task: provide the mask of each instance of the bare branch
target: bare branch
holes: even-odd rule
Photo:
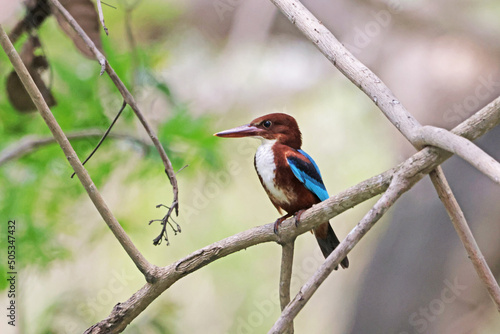
[[[165,170],[173,189],[173,199],[171,207],[174,207],[176,215],[178,215],[179,200],[178,197],[178,185],[172,165],[165,151],[156,134],[140,110],[135,100],[113,69],[102,53],[98,50],[93,42],[64,7],[60,3],[58,0],[50,0],[51,4],[57,9],[73,28],[89,48],[101,65],[101,75],[105,70],[113,82],[120,92],[123,98],[132,109],[138,118],[151,139],[159,154],[164,164]]]
[[[17,159],[32,152],[40,147],[46,146],[57,142],[54,137],[45,137],[43,138],[35,136],[27,136],[12,144],[0,152],[0,166],[12,160]],[[77,140],[103,136],[104,131],[97,129],[89,129],[68,134],[65,136],[70,140]],[[122,133],[111,133],[108,137],[126,140],[139,144],[145,151],[149,149],[149,145],[141,139]]]
[[[430,177],[437,190],[439,197],[443,203],[458,234],[479,277],[484,283],[498,310],[500,313],[500,288],[496,280],[479,248],[467,223],[466,219],[445,178],[441,168],[439,167],[430,173]]]
[[[282,245],[282,255],[280,277],[280,281],[279,290],[281,310],[283,311],[290,301],[290,287],[291,283],[293,262],[294,252],[294,239],[292,241]],[[293,319],[289,322],[290,326],[288,328],[284,329],[283,333],[288,334],[294,334]]]
[[[371,178],[335,195],[305,211],[301,216],[301,222],[296,228],[294,218],[286,219],[280,226],[278,237],[274,233],[272,223],[245,231],[232,236],[199,250],[169,266],[158,269],[160,274],[158,280],[152,284],[147,284],[126,301],[117,305],[108,317],[90,328],[84,333],[119,333],[155,299],[179,279],[222,257],[260,243],[273,241],[283,244],[295,239],[299,235],[309,231],[318,225],[367,200],[384,192],[388,187],[393,175],[401,172],[408,179],[424,177],[453,154],[435,147],[426,147],[394,168]],[[455,128],[454,133],[473,140],[489,131],[500,123],[500,97],[492,102]]]
[[[432,145],[453,153],[461,157],[498,184],[500,184],[500,163],[498,162],[477,146],[467,139],[440,128],[429,126],[423,126],[418,131],[414,145],[420,146]]]
[[[2,26],[0,24],[0,42],[4,50],[8,56],[24,86],[53,135],[56,140],[61,147],[68,161],[73,168],[92,201],[106,223],[139,270],[145,275],[147,280],[151,279],[154,275],[156,267],[149,263],[137,249],[114,216],[94,184],[88,173],[81,163],[67,138],[54,117],[29,73],[9,39]]]

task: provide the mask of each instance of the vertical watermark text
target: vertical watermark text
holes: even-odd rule
[[[16,240],[15,236],[16,228],[16,220],[9,220],[7,224],[7,279],[8,283],[7,294],[8,299],[7,314],[8,324],[12,326],[16,326],[16,283],[17,279],[16,258]]]

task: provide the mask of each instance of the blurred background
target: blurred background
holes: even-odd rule
[[[109,36],[101,32],[102,48],[112,66],[133,94],[150,122],[154,125],[176,171],[188,164],[179,174],[181,234],[169,233],[170,245],[152,246],[161,226],[147,221],[164,216],[165,211],[154,206],[171,203],[171,188],[161,162],[129,107],[112,131],[122,138],[109,138],[86,167],[120,223],[148,261],[163,267],[209,244],[252,227],[272,222],[279,216],[260,185],[253,166],[253,155],[259,142],[252,139],[231,140],[212,137],[215,132],[240,125],[269,112],[285,112],[295,116],[302,130],[305,150],[317,160],[330,196],[393,166],[416,152],[373,104],[332,65],[268,0],[123,1],[111,0],[103,8]],[[428,178],[424,179],[405,195],[349,255],[351,268],[334,272],[296,318],[295,333],[499,333],[500,316],[478,278]],[[99,216],[77,179],[69,179],[72,171],[58,145],[48,145],[0,164],[0,210],[3,223],[0,235],[5,246],[7,220],[16,219],[18,278],[18,333],[78,333],[108,316],[114,304],[125,301],[145,283],[143,278]],[[354,55],[380,76],[412,114],[422,123],[451,129],[500,94],[500,3],[496,1],[362,0],[308,1],[303,2]],[[262,244],[226,257],[182,279],[165,292],[125,329],[125,333],[266,333],[279,315],[278,282],[281,249],[277,244]],[[48,67],[42,76],[57,102],[52,111],[67,135],[90,129],[106,129],[123,101],[106,74],[99,78],[99,64],[82,56],[51,16],[37,30]],[[455,156],[442,165],[494,275],[500,274],[500,188]],[[6,80],[13,68],[0,51],[0,157],[28,136],[51,136],[39,114],[17,111],[6,96]],[[324,260],[313,237],[307,233],[297,240],[291,293],[296,293]],[[330,221],[342,239],[374,203],[372,199]],[[495,129],[476,142],[499,161],[500,157],[500,129]],[[99,141],[95,136],[71,141],[82,160]],[[8,32],[25,14],[20,6],[3,24]],[[6,251],[2,251],[0,288],[6,291]],[[20,50],[27,37],[21,35],[15,46]],[[2,320],[0,331],[13,330]],[[2,306],[8,300],[2,292]]]

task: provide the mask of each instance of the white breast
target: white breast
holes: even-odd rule
[[[274,154],[272,148],[276,141],[277,140],[269,140],[263,139],[262,144],[258,148],[255,157],[255,163],[257,172],[262,179],[264,185],[274,198],[277,202],[285,204],[289,202],[287,197],[281,189],[276,187],[274,183],[276,166],[274,159]]]

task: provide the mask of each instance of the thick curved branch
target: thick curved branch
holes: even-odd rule
[[[279,318],[267,334],[278,334],[283,332],[292,322],[295,317],[310,299],[319,287],[330,274],[340,263],[360,240],[387,211],[403,193],[409,190],[423,176],[419,175],[409,175],[410,179],[399,174],[395,174],[387,190],[368,213],[363,218],[346,237],[334,250],[315,273],[302,287],[299,292],[295,297],[282,312]]]
[[[8,56],[15,70],[34,103],[53,135],[55,139],[61,147],[67,159],[74,170],[95,206],[117,239],[138,268],[148,279],[154,275],[156,267],[149,263],[138,250],[132,242],[112,213],[101,195],[98,191],[88,173],[81,163],[76,153],[48,107],[43,97],[17,52],[10,41],[2,26],[0,24],[0,43]]]
[[[0,152],[0,166],[12,160],[17,159],[32,152],[41,147],[56,143],[56,139],[53,137],[46,137],[42,138],[37,136],[27,136],[12,144]],[[70,141],[75,140],[86,139],[94,137],[101,137],[104,133],[104,131],[97,129],[89,129],[67,134],[66,136]],[[116,133],[110,133],[108,137],[130,141],[139,144],[145,152],[149,149],[149,145],[141,139],[130,136],[131,135]]]
[[[468,162],[477,169],[483,173],[496,183],[500,185],[500,163],[494,159],[469,140],[465,138],[452,133],[444,129],[431,126],[424,126],[419,128],[417,134],[414,144],[418,146],[432,145],[438,147],[455,154]],[[440,173],[442,177],[444,177],[444,173]]]
[[[169,266],[159,269],[160,277],[156,282],[147,284],[126,301],[117,305],[108,317],[90,328],[84,333],[119,333],[155,299],[175,282],[185,276],[220,258],[260,243],[273,241],[283,244],[312,229],[316,226],[353,207],[371,198],[384,192],[388,187],[393,175],[397,173],[403,173],[407,178],[416,177],[422,177],[430,172],[452,155],[448,152],[434,147],[427,147],[394,168],[360,183],[342,192],[337,194],[305,211],[301,216],[301,222],[296,228],[294,218],[287,219],[280,225],[279,236],[274,235],[273,224],[264,225],[237,234],[199,250]],[[455,128],[454,133],[473,140],[489,131],[500,123],[500,97],[499,97]]]
[[[440,167],[429,173],[432,181],[438,190],[439,197],[443,203],[458,234],[480,278],[484,283],[498,310],[500,313],[500,289],[495,277],[491,271],[475,240],[464,215],[448,184]]]
[[[142,125],[148,134],[159,154],[164,164],[165,170],[173,189],[173,200],[171,206],[175,208],[176,216],[178,213],[178,208],[179,204],[178,195],[178,186],[176,177],[171,163],[166,153],[155,132],[146,119],[140,110],[134,98],[120,79],[102,53],[98,50],[93,42],[66,9],[62,6],[58,0],[50,0],[51,4],[57,9],[82,39],[94,55],[101,65],[101,76],[106,71],[113,82],[120,92],[123,98],[132,109],[140,121]]]

